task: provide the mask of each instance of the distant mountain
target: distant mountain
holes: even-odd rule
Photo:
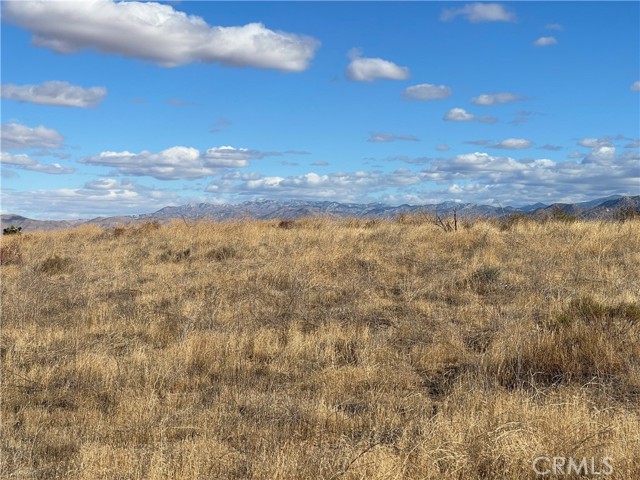
[[[174,220],[194,221],[203,219],[217,221],[246,218],[259,219],[294,219],[306,216],[359,217],[382,217],[391,218],[401,214],[426,213],[431,215],[450,216],[456,210],[460,218],[497,217],[517,213],[542,217],[553,215],[557,209],[580,218],[613,218],[616,212],[623,208],[633,208],[640,211],[640,196],[627,197],[619,196],[612,196],[575,204],[555,203],[550,205],[539,203],[518,208],[512,207],[498,207],[468,203],[446,202],[421,206],[409,205],[392,206],[380,203],[362,204],[321,201],[289,200],[264,200],[248,201],[237,204],[213,204],[203,203],[166,207],[149,214],[126,216],[104,217],[82,220],[52,220],[42,221],[11,214],[1,216],[1,224],[3,228],[13,225],[22,227],[24,231],[43,231],[69,228],[85,224],[98,225],[104,228],[109,228],[119,225],[149,221],[164,223]]]
[[[541,217],[552,215],[555,210],[560,210],[565,213],[579,218],[592,219],[600,218],[604,219],[614,217],[616,213],[624,209],[630,208],[640,212],[640,196],[621,196],[617,195],[586,202],[576,203],[577,204],[555,203],[535,210],[530,213],[536,216]]]
[[[0,224],[3,229],[12,225],[18,227],[22,227],[23,231],[46,231],[57,230],[75,227],[85,222],[81,220],[76,221],[58,220],[48,220],[44,221],[27,218],[19,215],[9,214],[4,214],[0,216]]]

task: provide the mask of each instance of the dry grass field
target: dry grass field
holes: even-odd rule
[[[451,233],[417,216],[392,220],[305,219],[281,229],[276,221],[129,226],[110,230],[89,227],[50,233],[29,233],[2,237],[2,405],[0,478],[7,479],[535,479],[532,462],[538,456],[594,459],[596,468],[609,456],[615,479],[640,479],[640,222],[478,221]]]

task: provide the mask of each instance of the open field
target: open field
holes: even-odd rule
[[[640,219],[623,222],[477,222],[450,233],[416,216],[392,221],[307,219],[281,229],[275,221],[161,226],[151,224],[108,230],[92,227],[56,232],[2,237],[2,375],[1,478],[236,479],[447,479],[536,478],[531,463],[539,455],[594,459],[596,468],[609,456],[615,479],[640,479]]]

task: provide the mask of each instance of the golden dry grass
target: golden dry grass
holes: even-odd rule
[[[640,479],[640,222],[520,222],[501,227],[496,222],[477,222],[451,233],[417,217],[395,221],[307,219],[281,229],[276,222],[245,221],[236,223],[129,227],[107,231],[89,227],[53,233],[26,234],[3,238],[1,359],[2,363],[2,478],[144,479],[339,479],[535,478],[531,462],[539,455],[612,459],[615,479]]]

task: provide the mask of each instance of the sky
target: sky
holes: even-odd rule
[[[257,199],[328,200],[349,203],[426,204],[452,201],[516,207],[539,202],[578,202],[616,194],[640,195],[640,2],[195,2],[33,1],[1,1],[1,174],[1,211],[41,219],[65,219],[152,212],[166,206],[193,203],[234,203]]]

